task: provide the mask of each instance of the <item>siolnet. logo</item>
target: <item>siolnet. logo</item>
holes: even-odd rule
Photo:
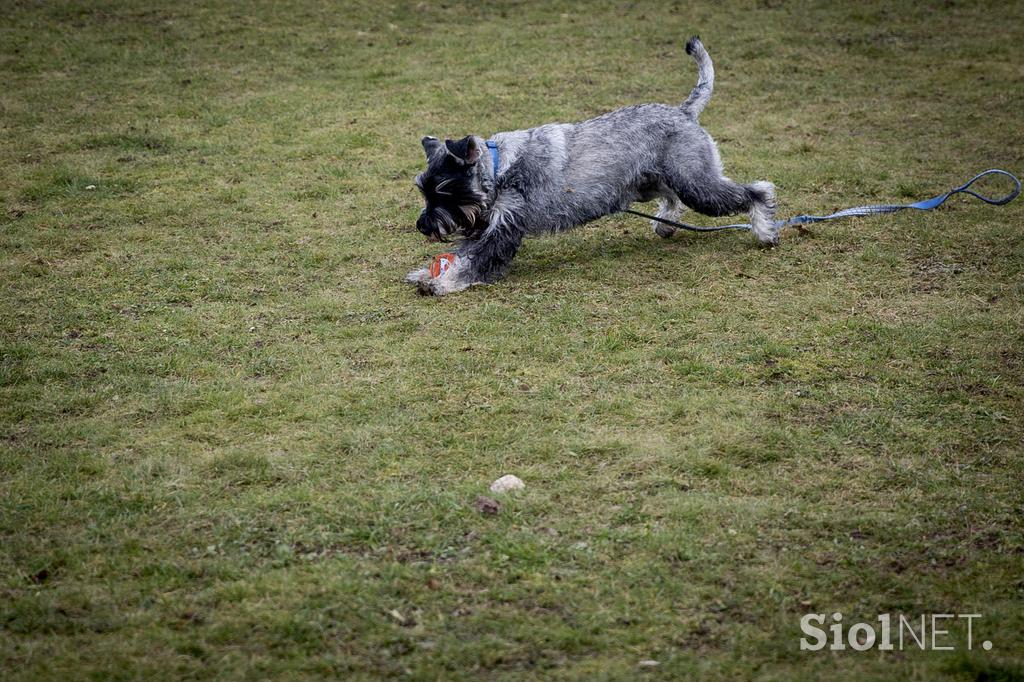
[[[873,648],[882,651],[900,651],[915,647],[924,650],[948,651],[957,649],[956,642],[963,639],[959,636],[966,635],[966,650],[972,650],[975,631],[974,620],[982,618],[982,614],[923,614],[909,618],[903,614],[880,614],[877,618],[877,624],[862,622],[855,623],[844,629],[842,613],[835,612],[828,619],[826,614],[807,614],[800,618],[800,629],[804,636],[800,640],[800,651],[818,651],[827,647],[833,651],[847,650],[866,651]],[[980,646],[986,651],[992,650],[992,641],[983,640]],[[827,619],[832,622],[824,628]]]

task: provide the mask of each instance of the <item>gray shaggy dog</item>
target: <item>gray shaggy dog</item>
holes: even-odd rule
[[[776,244],[778,229],[774,224],[775,200],[773,184],[763,181],[742,185],[724,176],[720,156],[712,137],[698,124],[698,117],[711,97],[714,78],[713,64],[699,38],[692,37],[685,50],[697,62],[698,82],[682,105],[644,104],[626,107],[580,123],[552,123],[525,130],[495,133],[488,141],[473,134],[457,141],[422,138],[428,168],[415,179],[426,203],[417,221],[418,231],[441,242],[457,232],[463,235],[454,252],[455,260],[444,273],[432,277],[429,266],[411,272],[405,279],[425,294],[442,295],[502,279],[526,236],[562,231],[628,208],[633,202],[659,199],[658,217],[675,221],[686,207],[712,217],[748,211],[754,235],[764,244]],[[655,232],[666,239],[674,233],[674,227],[651,221]]]

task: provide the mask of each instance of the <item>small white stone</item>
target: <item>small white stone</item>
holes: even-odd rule
[[[96,189],[96,185],[88,185],[84,188],[87,190],[94,190]]]
[[[638,662],[639,667],[647,667],[651,668],[660,666],[660,662],[656,660],[650,659],[646,659]]]
[[[510,474],[501,477],[493,482],[490,486],[490,491],[494,493],[502,493],[514,490],[519,490],[525,488],[524,482],[516,476]]]

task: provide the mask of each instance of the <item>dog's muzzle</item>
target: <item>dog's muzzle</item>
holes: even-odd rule
[[[425,210],[419,216],[416,223],[417,230],[423,234],[431,241],[446,241],[446,238],[449,233],[444,226],[433,220]]]

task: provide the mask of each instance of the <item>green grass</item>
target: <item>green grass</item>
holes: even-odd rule
[[[0,39],[0,670],[5,679],[275,678],[618,679],[1024,679],[1024,312],[1024,202],[997,209],[959,198],[937,212],[841,222],[785,234],[780,249],[760,250],[744,235],[654,237],[645,221],[620,216],[524,246],[506,282],[441,299],[418,298],[400,278],[438,250],[414,231],[421,135],[464,136],[583,118],[636,101],[681,102],[696,78],[682,44],[699,31],[717,65],[716,95],[701,120],[718,140],[730,176],[778,184],[781,215],[930,196],[989,166],[1024,171],[1023,5],[1016,3],[544,3],[78,3],[5,2]],[[843,612],[847,624],[889,613],[980,613],[972,652],[955,629],[956,652],[800,652],[799,617],[809,612]],[[476,511],[475,498],[503,473],[517,473],[528,485],[493,516]]]

